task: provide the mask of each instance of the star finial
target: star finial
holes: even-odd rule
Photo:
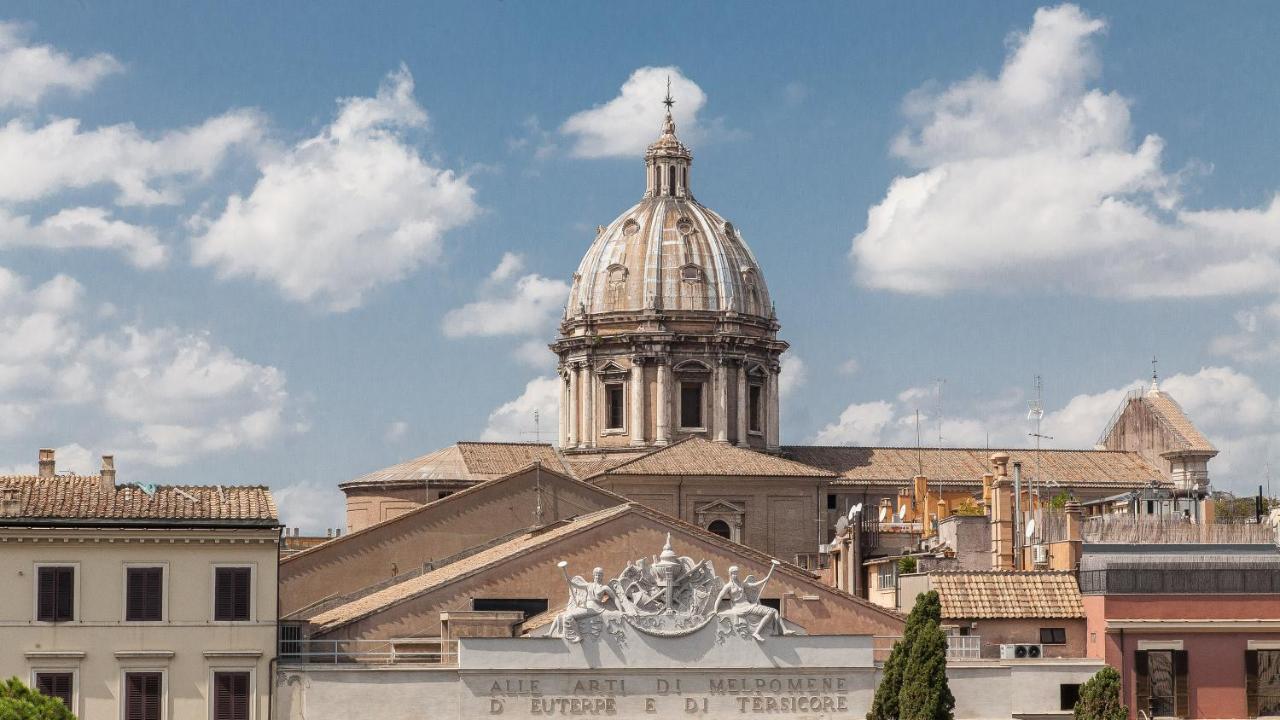
[[[667,89],[666,96],[663,103],[667,108],[667,112],[670,113],[675,102],[671,96],[671,83],[669,75],[667,78]]]

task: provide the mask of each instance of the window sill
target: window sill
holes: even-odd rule
[[[691,433],[705,433],[709,430],[705,427],[678,427],[677,430],[678,432]]]
[[[612,428],[610,429],[606,429],[601,431],[600,436],[617,436],[626,435],[627,433],[626,428]]]

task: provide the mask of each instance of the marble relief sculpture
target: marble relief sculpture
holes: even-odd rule
[[[763,579],[757,581],[753,575],[740,580],[736,566],[730,568],[728,582],[718,578],[711,563],[676,555],[669,536],[661,552],[651,563],[642,558],[627,565],[614,580],[606,583],[602,568],[594,568],[591,582],[568,574],[566,561],[558,562],[571,591],[565,609],[556,617],[549,634],[577,644],[585,637],[599,637],[607,622],[612,630],[619,622],[645,634],[662,637],[677,637],[692,634],[718,618],[725,634],[737,634],[763,641],[766,635],[793,634],[784,624],[776,610],[761,603],[761,594],[773,571],[773,566]]]

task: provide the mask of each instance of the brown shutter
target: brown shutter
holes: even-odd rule
[[[1134,659],[1135,709],[1150,714],[1150,688],[1147,651],[1135,651]]]
[[[1172,652],[1175,678],[1176,714],[1178,718],[1190,718],[1189,704],[1188,669],[1188,653],[1184,650],[1178,650]]]
[[[221,672],[215,674],[214,680],[215,684],[214,720],[249,720],[250,699],[249,694],[249,672]]]
[[[74,619],[73,613],[74,603],[74,568],[70,567],[55,568],[56,586],[56,609],[55,620],[62,621],[69,621]]]
[[[251,581],[251,569],[246,567],[217,568],[215,575],[215,621],[246,621],[250,619]]]
[[[249,568],[235,568],[236,579],[234,611],[237,620],[250,620],[250,582],[251,572]]]
[[[163,621],[163,568],[155,567],[147,568],[129,568],[127,572],[126,621]]]
[[[44,622],[54,621],[56,613],[57,578],[55,572],[57,568],[47,567],[38,568],[38,587],[37,620]]]
[[[161,720],[162,704],[162,677],[161,673],[146,672],[142,673],[126,673],[125,720]]]
[[[71,673],[37,673],[36,678],[36,689],[45,696],[59,698],[69,709],[72,704],[72,681],[73,677]]]
[[[1245,655],[1245,679],[1247,710],[1247,717],[1256,719],[1259,715],[1258,678],[1258,650],[1246,650]]]

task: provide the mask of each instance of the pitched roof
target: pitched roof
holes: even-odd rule
[[[884,447],[789,446],[782,448],[785,455],[805,464],[826,469],[841,476],[834,485],[884,485],[897,487],[906,484],[923,469],[930,482],[977,488],[984,473],[991,471],[990,456],[996,449],[927,449]],[[1043,477],[1068,486],[1129,489],[1163,481],[1161,471],[1134,452],[1089,450],[1042,450],[1038,456]],[[1033,472],[1036,465],[1035,450],[1002,450],[1010,455],[1010,462],[1023,462],[1023,473]]]
[[[944,618],[961,619],[1004,618],[1085,618],[1081,596],[1074,574],[1068,571],[957,571],[953,572],[933,572],[929,574],[930,586],[939,593]]]
[[[278,523],[277,508],[269,489],[263,486],[188,486],[158,485],[151,494],[133,484],[122,484],[104,491],[99,476],[62,475],[47,477],[29,476],[0,476],[0,525],[119,523],[137,525],[214,525],[275,527]],[[5,501],[10,499],[17,501],[13,508]]]
[[[309,619],[321,633],[370,615],[496,564],[558,541],[568,536],[630,513],[640,515],[657,524],[679,530],[738,555],[749,557],[763,564],[769,563],[773,557],[756,549],[730,541],[696,526],[632,501],[626,504],[584,515],[529,532],[502,544],[486,549],[433,571],[329,610]],[[778,571],[809,580],[819,589],[901,623],[903,615],[823,583],[812,573],[783,561]]]
[[[713,442],[699,436],[691,436],[666,447],[596,473],[596,475],[662,475],[711,476],[800,477],[833,477],[833,472],[784,458],[734,446],[726,443]]]
[[[1193,424],[1177,402],[1168,394],[1157,389],[1144,394],[1142,400],[1146,405],[1181,442],[1184,450],[1207,452],[1217,452],[1216,448]]]
[[[546,443],[476,442],[463,441],[407,461],[378,470],[341,484],[342,488],[364,485],[377,485],[403,483],[420,483],[427,480],[450,480],[476,482],[498,478],[519,470],[536,461],[542,462],[545,467],[561,473],[569,473],[553,447]]]

